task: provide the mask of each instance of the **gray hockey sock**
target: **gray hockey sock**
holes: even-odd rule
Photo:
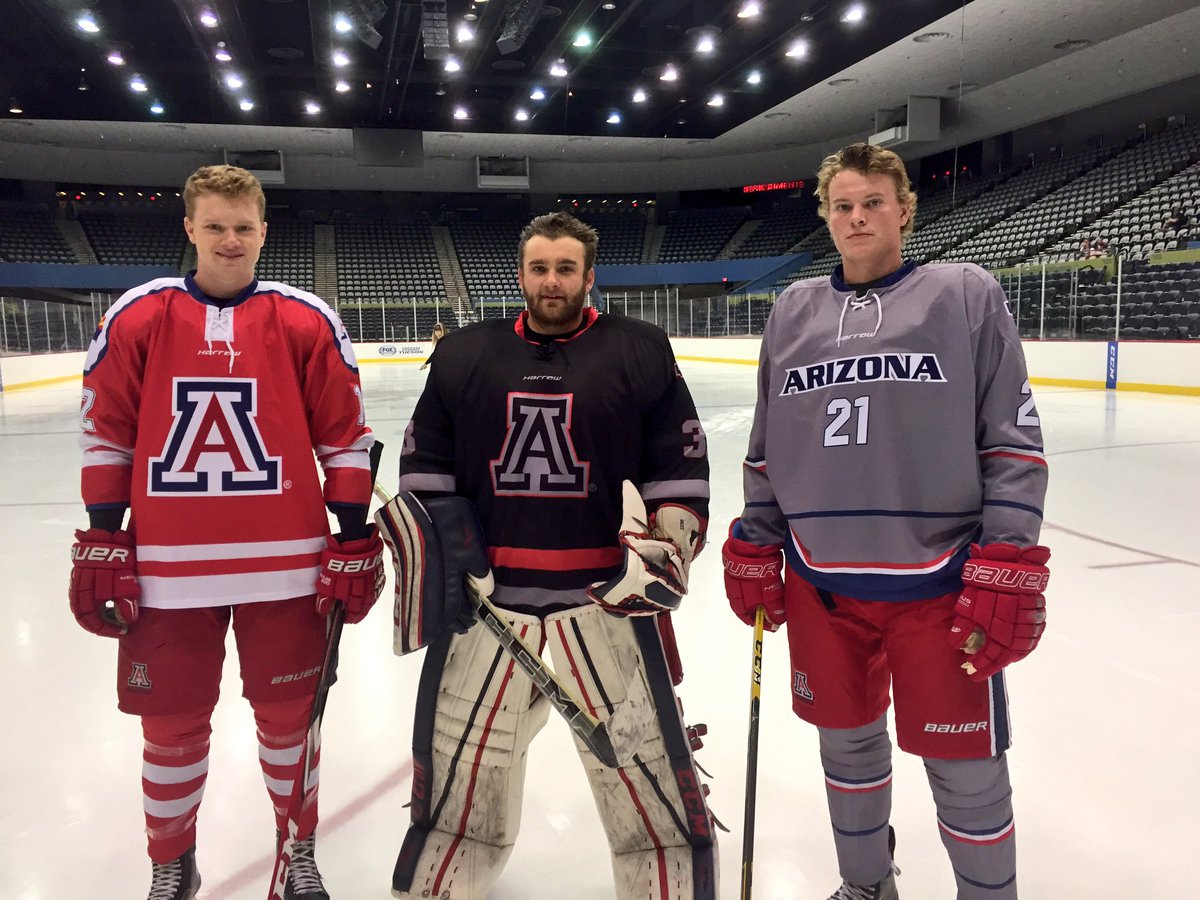
[[[890,815],[892,793],[891,742],[886,731],[886,715],[868,725],[853,729],[819,728],[821,756],[826,779],[826,792],[841,876],[852,884],[870,885],[886,877],[891,865],[888,822]]]
[[[937,809],[939,830],[953,867],[958,887],[958,900],[1013,900],[1017,897],[1014,829],[1010,783],[1005,756],[975,760],[946,760],[925,758],[925,765]]]

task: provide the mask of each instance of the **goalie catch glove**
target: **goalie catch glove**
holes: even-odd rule
[[[113,637],[125,634],[138,617],[141,592],[136,576],[136,555],[133,537],[128,531],[92,528],[76,531],[71,553],[73,565],[69,589],[70,608],[79,624],[86,630],[99,635]]]
[[[963,667],[973,681],[984,681],[1008,665],[1025,657],[1035,649],[1045,628],[1046,617],[1044,592],[1050,574],[1046,565],[1050,556],[1050,550],[1043,546],[1020,547],[1009,543],[992,543],[983,546],[971,544],[969,558],[962,572],[964,588],[956,604],[949,638],[952,646],[971,655]]]
[[[677,609],[686,592],[690,563],[704,545],[705,524],[695,512],[680,504],[664,503],[652,518],[647,515],[645,504],[633,483],[627,480],[622,483],[622,519],[619,541],[626,552],[622,571],[608,581],[595,583],[588,590],[589,596],[609,612],[616,615],[649,615]]]

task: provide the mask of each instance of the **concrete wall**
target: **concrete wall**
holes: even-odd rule
[[[1183,342],[1120,342],[1118,362],[1118,389],[1200,396],[1200,344]],[[1109,344],[1102,342],[1029,342],[1024,345],[1032,382],[1039,384],[1101,388],[1105,386]],[[25,389],[80,377],[85,356],[82,352],[0,358],[0,390]],[[725,362],[735,365],[756,365],[761,341],[756,337],[732,338],[676,338],[671,341],[680,360]],[[361,364],[422,362],[429,355],[429,342],[355,345]]]

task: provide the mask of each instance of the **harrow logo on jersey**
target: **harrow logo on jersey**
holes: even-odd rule
[[[570,434],[572,418],[573,394],[555,395],[511,393],[508,398],[508,428],[499,458],[490,462],[494,493],[499,496],[587,497],[590,464],[578,459]]]
[[[907,353],[885,353],[842,358],[804,367],[787,369],[785,383],[779,396],[786,396],[838,385],[889,381],[946,382],[935,354]]]
[[[187,494],[209,496],[228,494],[276,494],[281,492],[280,457],[269,457],[257,426],[257,384],[255,379],[221,378],[195,379],[175,378],[173,384],[173,423],[162,455],[150,459],[148,494],[153,495]]]

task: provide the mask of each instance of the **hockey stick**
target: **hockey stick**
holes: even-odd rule
[[[606,767],[617,768],[630,762],[640,747],[652,716],[647,715],[646,710],[652,708],[652,701],[646,689],[644,679],[636,678],[627,694],[627,698],[604,723],[590,714],[586,705],[554,672],[536,650],[527,643],[501,614],[497,607],[467,579],[467,592],[473,603],[479,619],[532,682],[536,690],[544,696],[566,721],[571,730]],[[376,495],[387,503],[390,499],[378,483],[375,487]]]
[[[344,603],[336,600],[329,621],[329,631],[320,669],[303,752],[297,766],[297,773],[288,802],[286,832],[278,843],[268,896],[268,900],[283,900],[294,848],[298,840],[299,821],[315,755],[320,745],[321,728],[326,702],[336,669],[336,657],[346,613]],[[376,440],[369,453],[372,484],[377,474],[384,444]]]
[[[749,717],[747,766],[743,833],[742,876],[740,900],[750,900],[752,893],[752,876],[756,799],[759,724],[763,640],[765,621],[765,609],[761,605],[756,608],[752,660],[751,695]]]

